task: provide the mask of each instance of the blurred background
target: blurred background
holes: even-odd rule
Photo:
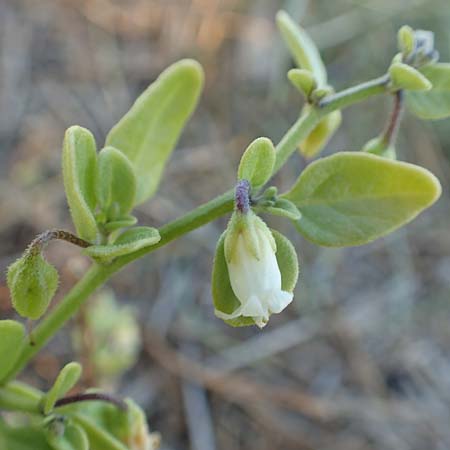
[[[450,121],[423,123],[406,114],[398,142],[399,158],[427,167],[441,179],[444,193],[439,203],[403,229],[364,247],[335,250],[313,246],[297,235],[285,220],[266,219],[289,236],[298,250],[302,273],[293,304],[282,314],[272,317],[264,331],[254,328],[232,329],[214,317],[210,291],[210,277],[215,244],[228,218],[203,227],[121,271],[37,357],[22,378],[44,389],[49,387],[63,364],[75,358],[85,365],[82,387],[97,385],[133,398],[145,409],[151,429],[162,433],[162,450],[287,449],[314,450],[445,450],[450,448],[450,271],[449,186]],[[302,99],[285,79],[292,62],[273,24],[276,11],[282,7],[307,28],[322,51],[332,83],[337,90],[383,74],[396,51],[396,30],[403,24],[434,31],[441,60],[450,62],[450,6],[447,0],[159,0],[0,0],[0,317],[13,317],[4,275],[7,266],[16,259],[36,234],[53,227],[72,229],[61,180],[61,146],[64,130],[75,123],[93,130],[100,148],[109,129],[126,111],[140,92],[169,64],[183,57],[195,57],[206,71],[206,87],[199,106],[182,137],[158,194],[137,212],[141,224],[159,226],[232,187],[239,158],[251,139],[264,135],[277,142],[297,117]],[[390,109],[389,98],[377,98],[345,110],[343,126],[324,151],[357,150],[380,131]],[[75,247],[53,242],[46,253],[62,274],[57,301],[85,271],[89,263]],[[280,190],[290,186],[305,163],[298,154],[276,179]]]

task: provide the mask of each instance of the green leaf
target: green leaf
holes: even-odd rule
[[[64,431],[62,435],[55,434],[50,432],[47,433],[47,440],[48,442],[54,450],[90,450],[89,441],[86,432],[78,425],[73,423],[69,423],[66,425],[61,425],[64,427]]]
[[[43,428],[29,427],[10,427],[0,421],[0,449],[5,450],[53,450],[47,442]]]
[[[217,244],[213,265],[212,276],[212,297],[214,306],[216,310],[229,314],[233,313],[241,304],[233,292],[229,278],[228,266],[226,262],[224,246],[226,231],[221,236]],[[280,269],[282,281],[282,289],[293,293],[298,277],[298,262],[296,253],[294,248],[288,239],[275,230],[271,230],[277,246],[276,258]],[[255,325],[253,318],[241,316],[234,319],[224,321],[229,325],[235,327],[248,326]]]
[[[119,229],[129,227],[135,225],[137,222],[137,218],[133,216],[129,215],[118,219],[114,221],[106,223],[104,226],[105,230],[110,233]]]
[[[8,268],[7,281],[11,296],[12,304],[16,311],[22,316],[31,319],[36,320],[44,314],[48,307],[57,289],[59,277],[56,269],[44,259],[40,253],[32,253],[27,253],[15,262]]]
[[[338,110],[333,112],[332,112],[323,118],[304,140],[299,144],[300,153],[304,156],[309,159],[313,158],[321,152],[336,132],[342,121],[342,113]]]
[[[164,168],[176,144],[186,122],[196,106],[203,84],[203,71],[198,62],[187,59],[175,63],[163,72],[156,81],[147,88],[121,120],[112,129],[107,136],[106,144],[117,148],[127,156],[133,166],[137,179],[137,189],[136,204],[140,204],[153,195],[159,185]]]
[[[94,210],[96,206],[95,187],[96,168],[97,164],[96,145],[93,135],[88,130],[78,126],[72,126],[66,131],[63,144],[63,151],[62,162],[64,186],[73,222],[77,232],[80,237],[90,242],[96,242],[98,238],[98,230],[94,215]]]
[[[20,350],[25,338],[25,330],[22,324],[13,320],[0,320],[0,379],[3,379],[4,377],[9,371],[17,360],[20,354]]]
[[[315,77],[319,86],[326,85],[327,79],[327,73],[319,52],[316,46],[306,31],[302,28],[284,11],[278,11],[276,18],[277,24],[282,36],[292,55],[298,67],[304,69],[309,70]]]
[[[409,91],[429,91],[432,87],[432,83],[421,72],[410,66],[400,62],[394,62],[389,69],[389,73],[393,87],[396,89],[403,89]]]
[[[298,220],[301,218],[301,214],[297,207],[290,201],[284,198],[278,198],[273,204],[265,206],[266,205],[259,206],[253,209],[258,212],[267,213],[278,216],[285,217],[292,220]]]
[[[56,401],[64,396],[78,381],[80,377],[82,372],[82,368],[80,364],[76,362],[71,362],[64,366],[64,367],[58,375],[53,386],[44,398],[43,405],[43,410],[46,415],[50,413],[52,410]]]
[[[433,86],[431,90],[424,92],[406,92],[406,98],[407,107],[418,117],[427,120],[433,120],[442,119],[450,116],[450,63],[439,63],[427,65],[421,68],[420,72],[431,82]]]
[[[313,74],[308,70],[304,69],[291,69],[288,73],[288,78],[293,85],[297,90],[303,94],[306,99],[310,99],[309,98],[311,94],[317,87],[317,83],[315,79]]]
[[[363,147],[361,151],[384,157],[390,159],[395,160],[397,159],[395,147],[393,145],[386,141],[385,137],[382,135],[369,140]]]
[[[246,149],[241,159],[238,170],[238,179],[240,180],[245,179],[249,181],[253,189],[257,189],[266,183],[271,177],[276,158],[275,149],[271,141],[266,138],[262,137],[254,140]]]
[[[146,227],[135,227],[124,232],[119,236],[113,244],[105,245],[99,245],[87,247],[84,251],[86,254],[98,260],[103,263],[109,263],[116,257],[131,253],[146,247],[151,246],[159,242],[160,238],[159,232],[156,228]]]
[[[124,153],[112,147],[106,147],[100,151],[98,159],[98,174],[96,182],[96,190],[98,203],[107,220],[114,221],[127,215],[132,209],[134,205],[136,196],[136,179],[132,165]]]
[[[391,232],[410,221],[439,198],[441,191],[440,183],[435,176],[425,169],[408,163],[393,161],[366,153],[343,152],[321,159],[311,164],[303,171],[291,190],[283,196],[295,203],[302,213],[301,219],[295,222],[297,229],[309,240],[320,245],[336,247],[362,245],[374,240]]]

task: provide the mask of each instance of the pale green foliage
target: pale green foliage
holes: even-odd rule
[[[98,159],[98,172],[96,182],[96,189],[98,204],[107,221],[118,221],[127,216],[134,206],[136,195],[136,179],[133,168],[125,154],[112,147],[106,147],[99,152]]]
[[[96,203],[95,189],[96,167],[97,163],[96,146],[93,135],[87,130],[78,126],[72,126],[67,130],[64,138],[63,147],[62,163],[64,184],[67,200],[70,208],[71,216],[77,232],[80,237],[90,242],[95,243],[98,238],[98,230],[94,214]]]
[[[406,59],[414,50],[415,44],[415,40],[414,31],[409,25],[403,25],[399,30],[397,36],[397,41],[399,50],[400,50]]]
[[[82,372],[82,368],[80,364],[76,362],[71,362],[66,365],[61,371],[58,375],[52,387],[45,397],[43,403],[43,408],[44,414],[49,414],[53,408],[56,401],[64,396],[78,381],[80,377]]]
[[[266,203],[268,204],[263,203],[258,205],[255,209],[258,213],[267,213],[278,216],[287,218],[293,220],[297,220],[301,218],[301,214],[295,204],[288,200],[284,198],[277,198],[276,200]]]
[[[299,145],[300,153],[307,158],[310,159],[318,155],[324,148],[336,132],[342,121],[342,113],[338,110],[329,114],[324,118],[318,124]]]
[[[294,202],[302,214],[301,219],[295,223],[297,228],[307,239],[320,245],[340,247],[365,244],[398,228],[411,220],[437,200],[441,192],[441,187],[435,176],[425,169],[408,163],[393,161],[365,153],[342,152],[314,162],[303,171],[295,184],[285,197]]]
[[[267,138],[261,137],[262,138],[255,139],[246,149],[241,159],[238,170],[238,179],[240,180],[245,179],[249,181],[253,189],[257,189],[265,184],[269,179],[271,177],[275,161],[275,150],[271,141]]]
[[[381,135],[370,140],[363,146],[362,151],[394,160],[396,159],[396,152],[395,147],[391,144],[387,143],[385,138]]]
[[[422,119],[431,120],[441,119],[450,117],[450,63],[438,63],[425,66],[419,70],[433,85],[431,90],[424,92],[407,92],[406,99],[408,108],[417,116]]]
[[[48,263],[40,253],[27,253],[8,267],[7,282],[10,290],[12,303],[15,309],[21,316],[35,320],[39,319],[47,309],[57,289],[59,277],[57,271],[52,265]]]
[[[46,433],[47,440],[53,450],[90,450],[89,440],[86,433],[83,428],[74,423],[69,423],[67,424],[60,424],[62,433],[58,430],[52,430],[50,424],[50,429]]]
[[[432,83],[419,71],[409,65],[399,62],[395,62],[390,66],[389,70],[392,86],[395,89],[403,89],[409,91],[429,91],[432,87]]]
[[[318,50],[315,44],[305,30],[296,23],[293,20],[285,11],[279,11],[276,17],[278,27],[284,40],[290,51],[296,63],[299,68],[309,70],[314,76],[319,86],[326,85],[327,79],[327,75],[325,67]]]
[[[25,338],[25,330],[22,324],[13,320],[0,320],[0,379],[5,376],[16,361],[19,355],[19,350]]]
[[[31,427],[20,427],[14,428],[7,426],[0,420],[0,449],[5,450],[54,450],[48,443],[44,430],[40,427],[35,426]]]
[[[212,283],[211,285],[214,307],[219,311],[229,314],[233,312],[240,306],[240,302],[233,291],[230,282],[228,268],[225,256],[225,241],[227,230],[220,237],[216,247],[212,273]],[[295,249],[288,239],[275,230],[271,230],[277,249],[276,253],[276,257],[281,274],[282,284],[282,289],[288,292],[293,292],[297,281],[299,272],[297,255]],[[234,319],[224,321],[234,327],[249,326],[255,324],[253,318],[241,316]]]
[[[155,244],[161,239],[157,229],[150,227],[136,227],[123,232],[112,244],[104,245],[99,245],[87,247],[84,251],[86,254],[98,260],[103,263],[109,263],[115,258]]]
[[[140,204],[153,195],[159,185],[164,168],[176,144],[184,126],[196,106],[203,84],[203,71],[201,67],[196,61],[186,59],[178,62],[166,69],[148,89],[142,93],[131,108],[117,124],[112,128],[107,137],[106,144],[117,148],[127,156],[133,166],[137,179],[137,187],[136,204]]]
[[[317,87],[317,83],[311,71],[304,69],[291,69],[288,73],[288,78],[294,87],[298,88],[298,91],[302,93],[306,99],[309,99],[310,95]]]

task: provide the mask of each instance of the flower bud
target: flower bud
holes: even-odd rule
[[[405,58],[412,54],[415,48],[415,38],[414,31],[409,25],[403,25],[399,30],[397,36],[398,44],[398,48],[402,53]]]
[[[56,269],[46,261],[40,252],[35,249],[31,249],[9,267],[7,277],[7,281],[11,294],[12,305],[21,316],[35,320],[39,319],[46,311],[56,291],[58,284],[58,273]]]
[[[317,87],[317,82],[313,74],[309,70],[301,69],[291,69],[288,73],[288,78],[295,88],[297,88],[303,95],[308,100],[311,94]]]

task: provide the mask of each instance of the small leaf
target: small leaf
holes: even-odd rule
[[[53,449],[54,450],[90,450],[89,441],[86,432],[78,425],[73,423],[69,423],[64,426],[64,431],[62,435],[54,434],[50,432],[47,433],[47,440]]]
[[[403,25],[399,30],[397,36],[398,48],[406,58],[414,51],[415,45],[415,38],[414,31],[409,25]]]
[[[103,263],[109,263],[116,257],[131,253],[146,247],[154,245],[161,239],[158,231],[156,228],[146,227],[136,227],[126,231],[119,236],[113,244],[105,245],[99,245],[87,247],[84,251],[86,254],[98,260]]]
[[[44,398],[43,405],[43,410],[45,415],[49,414],[52,410],[56,401],[64,396],[78,381],[81,375],[82,369],[81,365],[76,362],[71,362],[66,365],[61,371],[58,375],[53,386]]]
[[[438,63],[425,66],[419,70],[433,85],[431,90],[424,92],[406,92],[406,102],[409,109],[418,117],[427,120],[433,120],[442,119],[450,116],[450,63]]]
[[[304,140],[299,144],[300,153],[304,156],[309,159],[313,158],[321,152],[336,132],[342,121],[342,117],[341,112],[338,110],[326,115]]]
[[[410,66],[404,63],[396,62],[391,65],[389,69],[389,73],[393,87],[396,89],[403,89],[409,91],[428,91],[432,88],[432,84],[421,72]]]
[[[114,221],[106,223],[104,226],[105,230],[110,233],[119,229],[129,227],[135,225],[137,222],[137,218],[133,216],[129,215],[130,216],[121,217]]]
[[[25,330],[22,324],[13,320],[0,320],[0,379],[3,379],[17,360],[20,355],[20,350],[25,338]]]
[[[102,211],[105,215],[108,221],[114,221],[121,217],[126,216],[132,209],[135,203],[136,191],[136,179],[132,165],[124,153],[112,147],[106,147],[100,151],[98,159],[98,173],[96,183],[96,188],[98,203]]]
[[[232,289],[229,277],[228,267],[226,262],[224,246],[226,231],[221,236],[217,244],[213,265],[212,276],[212,297],[214,306],[216,310],[229,314],[233,313],[241,304]],[[298,277],[298,262],[295,250],[289,240],[276,231],[271,229],[277,248],[276,257],[280,269],[282,281],[282,289],[293,293]],[[234,319],[224,321],[229,325],[235,327],[248,326],[255,325],[253,318],[241,316]]]
[[[275,149],[271,141],[266,138],[262,137],[256,139],[247,147],[241,159],[238,170],[238,180],[247,179],[255,190],[265,184],[269,179],[271,177],[275,161]]]
[[[317,87],[317,83],[315,79],[313,74],[309,70],[301,69],[291,69],[288,73],[288,78],[295,88],[296,87],[303,95],[307,100],[311,94]]]
[[[321,159],[309,165],[302,173],[290,191],[283,196],[295,203],[302,213],[301,219],[295,222],[297,229],[309,240],[320,245],[336,247],[352,246],[365,244],[389,233],[410,221],[439,198],[441,191],[440,183],[435,176],[425,169],[408,163],[393,161],[362,152],[343,152]]]
[[[153,195],[159,184],[165,165],[175,146],[186,122],[196,106],[203,84],[203,71],[198,62],[187,59],[175,63],[163,72],[156,81],[147,88],[121,120],[112,128],[107,137],[106,144],[117,148],[127,156],[133,166],[137,179],[137,189],[136,204],[140,204]]]
[[[299,68],[309,70],[315,77],[319,86],[326,85],[327,79],[327,73],[319,52],[316,46],[306,31],[297,24],[293,20],[285,11],[279,11],[276,17],[278,27],[286,44],[288,47],[296,63]]]
[[[96,144],[93,136],[88,130],[78,126],[72,126],[66,131],[63,144],[63,152],[62,161],[64,185],[67,199],[70,208],[71,216],[77,232],[80,237],[90,242],[95,242],[98,238],[98,231],[94,215],[94,210],[96,205],[95,190],[96,164],[97,166]]]
[[[395,160],[397,159],[395,147],[387,142],[383,136],[379,136],[370,140],[366,143],[362,149],[363,152],[371,153],[372,154],[390,159]]]
[[[11,295],[12,305],[19,314],[24,317],[35,320],[39,319],[46,311],[57,289],[59,277],[56,269],[44,259],[40,253],[31,253],[26,254],[15,262],[8,268],[7,281]]]
[[[271,205],[263,205],[254,209],[258,212],[267,213],[278,216],[285,217],[292,220],[298,220],[301,218],[301,214],[295,204],[288,200],[284,198],[279,198]]]

